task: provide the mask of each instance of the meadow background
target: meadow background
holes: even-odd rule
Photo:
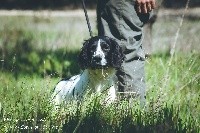
[[[195,133],[200,132],[200,54],[200,37],[200,26],[199,7],[194,8],[189,8],[179,32],[174,55],[170,56],[170,48],[175,41],[175,37],[181,21],[184,9],[169,9],[163,8],[159,9],[157,20],[153,25],[152,36],[152,55],[146,59],[147,102],[145,109],[141,108],[137,101],[130,103],[126,101],[119,101],[110,105],[106,105],[102,104],[102,96],[97,96],[93,95],[89,98],[85,98],[81,104],[75,101],[63,106],[57,111],[51,103],[51,95],[56,83],[62,78],[67,78],[81,71],[77,63],[77,56],[84,40],[89,38],[88,30],[82,10],[48,10],[42,11],[38,10],[34,11],[0,10],[0,132],[65,132],[69,133],[76,132],[82,132],[108,133],[115,132],[119,133],[142,132],[181,132]],[[97,34],[96,26],[95,11],[90,8],[89,15],[92,26],[93,32]]]

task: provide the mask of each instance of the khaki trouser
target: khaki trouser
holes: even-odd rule
[[[140,14],[136,12],[135,7],[135,0],[98,0],[97,8],[97,12],[98,32],[99,36],[105,35],[116,39],[122,48],[124,52],[126,58],[123,64],[121,69],[117,71],[116,75],[118,78],[118,87],[119,93],[123,94],[122,96],[126,98],[137,97],[141,98],[141,101],[145,101],[145,74],[144,70],[145,58],[144,51],[142,50],[143,32],[142,34],[143,25],[148,21],[150,17],[150,13],[144,14]]]

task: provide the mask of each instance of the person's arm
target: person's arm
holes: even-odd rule
[[[141,13],[148,13],[149,12],[156,7],[156,0],[136,0],[136,7],[138,12]]]

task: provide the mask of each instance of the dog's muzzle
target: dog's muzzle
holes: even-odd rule
[[[94,68],[100,68],[98,69],[104,68],[108,65],[107,64],[106,60],[99,56],[96,56],[92,58],[91,63],[91,67]]]

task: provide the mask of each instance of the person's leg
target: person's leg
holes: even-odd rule
[[[98,35],[103,35],[111,37],[116,39],[122,48],[126,57],[122,67],[116,74],[118,78],[119,84],[118,86],[119,92],[123,92],[124,96],[128,98],[131,97],[140,97],[142,102],[144,101],[145,97],[145,84],[144,63],[145,57],[144,53],[142,49],[142,43],[143,39],[142,28],[144,24],[149,20],[151,14],[138,14],[135,9],[135,4],[134,0],[98,0],[97,13],[98,31]]]

